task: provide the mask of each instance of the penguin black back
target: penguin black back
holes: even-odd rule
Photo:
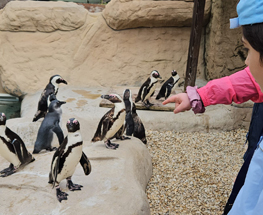
[[[141,120],[136,111],[136,107],[134,103],[133,105],[132,114],[132,116],[134,123],[133,136],[139,139],[145,144],[147,144],[146,134],[145,133],[145,129],[143,124]]]
[[[50,103],[49,107],[48,112],[46,116],[42,122],[40,127],[38,131],[36,142],[35,142],[33,154],[38,153],[43,149],[44,149],[51,151],[55,149],[51,146],[51,144],[53,137],[53,132],[57,135],[59,142],[59,144],[61,144],[64,138],[63,132],[59,125],[62,112],[61,105],[65,104],[67,102],[62,101],[54,100]]]
[[[159,98],[165,97],[166,100],[170,95],[173,89],[178,82],[180,78],[176,71],[177,70],[173,70],[171,73],[172,76],[163,84],[157,96],[156,95],[156,100],[161,99]]]
[[[135,99],[135,103],[142,101],[145,106],[148,107],[153,106],[151,105],[154,105],[149,102],[149,98],[153,96],[154,94],[154,93],[158,79],[162,79],[158,71],[157,70],[153,70],[150,75],[150,76],[143,84],[140,88],[137,96]]]
[[[43,117],[45,117],[48,109],[48,99],[49,95],[53,94],[56,95],[58,91],[59,85],[61,83],[67,84],[67,82],[59,75],[53,75],[55,76],[51,76],[49,82],[46,86],[42,93],[38,103],[38,109],[33,119],[33,123],[34,122]]]

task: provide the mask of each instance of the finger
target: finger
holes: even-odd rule
[[[174,96],[172,96],[168,98],[164,101],[161,103],[164,105],[170,103],[174,103],[177,97],[176,96],[175,94]]]

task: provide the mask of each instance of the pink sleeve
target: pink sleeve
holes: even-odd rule
[[[238,104],[251,100],[258,103],[263,101],[263,94],[260,89],[259,85],[255,81],[248,67],[244,69],[229,76],[228,76],[210,81],[203,87],[196,90],[199,94],[205,107],[210,105],[221,104],[230,104],[234,102]]]

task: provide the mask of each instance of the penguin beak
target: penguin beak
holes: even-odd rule
[[[61,105],[66,104],[66,102],[64,101],[59,101],[60,106]]]
[[[67,82],[63,79],[61,79],[61,83],[63,83],[67,85]]]
[[[162,79],[162,77],[160,75],[158,78]]]

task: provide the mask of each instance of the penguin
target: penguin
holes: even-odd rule
[[[131,130],[133,130],[133,126],[132,111],[132,104],[133,104],[132,100],[131,93],[130,89],[125,89],[123,93],[123,100],[125,105],[125,109],[126,113],[124,125],[122,126],[116,134],[114,138],[122,140],[129,139],[131,138],[124,136],[124,133],[126,129],[126,135],[131,136],[132,136],[132,134]]]
[[[125,126],[126,130],[126,135],[131,136],[133,135],[134,137],[138,138],[145,144],[147,143],[144,126],[141,120],[137,114],[136,111],[136,107],[134,103],[133,104],[132,99],[131,94],[132,96],[131,90],[127,89],[124,92],[123,99],[125,104],[126,110]]]
[[[110,138],[111,140],[123,125],[125,120],[126,113],[125,110],[125,106],[123,100],[119,95],[115,94],[111,94],[109,95],[102,95],[101,98],[107,99],[113,103],[114,103],[114,107],[105,114],[101,119],[99,123],[96,131],[93,138],[92,137],[92,142],[95,142],[104,140],[104,141],[106,148],[111,149],[117,149],[119,146],[119,144],[111,143]]]
[[[128,136],[132,136],[134,128],[134,123],[132,115],[132,111],[134,103],[133,104],[132,98],[132,94],[130,89],[126,89],[123,94],[123,98],[125,106],[126,112],[125,122],[126,134]]]
[[[67,193],[61,191],[59,185],[62,180],[67,179],[67,186],[70,191],[81,190],[82,185],[74,184],[73,183],[71,178],[73,174],[78,163],[82,165],[85,175],[89,175],[91,171],[91,165],[89,160],[82,150],[83,144],[83,140],[81,136],[80,129],[80,124],[78,120],[74,118],[70,118],[67,122],[66,126],[68,131],[68,134],[56,151],[53,156],[51,164],[51,169],[49,175],[49,179],[48,183],[53,184],[53,189],[56,185],[56,195],[59,202],[63,200],[67,200]]]
[[[29,153],[23,141],[16,133],[9,129],[6,125],[6,117],[4,113],[0,113],[0,155],[4,158],[10,163],[9,167],[0,171],[0,175],[1,177],[5,177],[11,175],[16,172],[19,168],[28,164],[34,161],[36,159],[31,155],[33,154]]]
[[[56,95],[58,91],[59,87],[59,84],[62,83],[67,84],[67,82],[59,75],[55,75],[51,77],[50,78],[49,82],[46,86],[42,93],[38,103],[38,108],[36,114],[34,115],[33,122],[35,122],[39,119],[46,116],[48,108],[48,97],[51,93],[52,94]]]
[[[176,71],[177,70],[173,70],[171,73],[172,76],[163,84],[157,96],[156,95],[156,100],[158,100],[163,97],[165,97],[166,100],[170,95],[171,93],[174,89],[180,78]]]
[[[150,75],[150,76],[143,84],[140,88],[137,97],[135,99],[135,103],[136,103],[141,100],[146,107],[148,108],[154,104],[152,104],[149,102],[149,98],[153,95],[156,88],[156,84],[158,81],[158,79],[162,79],[158,71],[157,70],[153,70]]]
[[[136,108],[135,104],[133,102],[132,111],[132,118],[134,123],[133,132],[133,136],[139,139],[145,144],[147,144],[146,134],[145,133],[145,129],[143,124],[139,116],[137,115]]]
[[[51,144],[53,137],[53,131],[57,135],[60,145],[63,141],[64,137],[63,132],[61,128],[59,123],[60,123],[62,112],[61,105],[67,103],[63,101],[59,101],[55,99],[55,100],[51,101],[50,106],[49,104],[48,112],[46,116],[42,122],[38,131],[37,137],[36,141],[34,145],[34,149],[33,154],[39,153],[42,149],[45,149],[51,151],[56,149],[57,148],[51,146]]]

